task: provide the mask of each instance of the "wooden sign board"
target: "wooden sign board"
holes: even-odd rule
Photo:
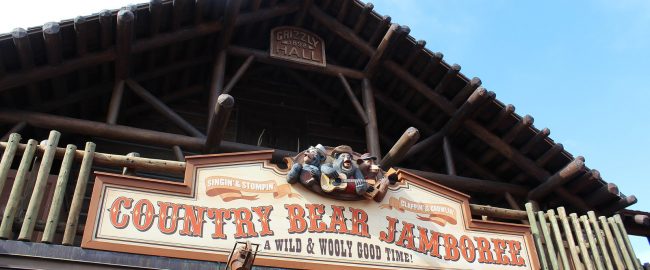
[[[311,269],[539,269],[528,226],[471,219],[468,196],[403,171],[398,171],[398,182],[390,187],[384,200],[378,203],[372,200],[343,201],[325,197],[299,185],[291,185],[286,182],[286,172],[269,163],[273,151],[250,152],[188,157],[184,182],[180,183],[105,173],[97,173],[82,244],[84,248],[202,260],[225,261],[236,241],[247,241],[261,245],[254,264],[264,266]]]
[[[324,40],[315,34],[300,28],[287,26],[282,26],[271,29],[270,48],[270,56],[272,57],[305,64],[326,67]]]

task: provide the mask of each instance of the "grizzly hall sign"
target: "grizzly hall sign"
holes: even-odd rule
[[[315,34],[300,28],[288,26],[282,26],[271,29],[270,46],[270,56],[272,57],[305,64],[326,67],[325,47],[323,39]]]
[[[185,177],[183,183],[97,172],[82,247],[96,249],[201,260],[224,261],[237,241],[248,241],[261,245],[254,264],[277,267],[319,269],[330,267],[365,269],[536,269],[538,264],[528,226],[471,219],[468,196],[403,171],[397,170],[397,181],[391,184],[382,201],[365,200],[345,201],[316,193],[302,185],[287,184],[287,172],[270,163],[272,150],[187,157]]]

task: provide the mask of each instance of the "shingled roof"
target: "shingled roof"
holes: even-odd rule
[[[469,184],[451,181],[446,184],[472,195],[473,200],[485,204],[513,206],[511,199],[520,203],[528,198],[536,199],[544,209],[564,205],[577,212],[595,210],[602,214],[610,214],[635,203],[637,198],[620,193],[614,184],[602,179],[598,171],[584,166],[584,158],[574,156],[549,137],[550,129],[534,127],[534,117],[517,115],[514,105],[500,103],[493,92],[481,88],[481,79],[465,77],[459,65],[446,63],[442,53],[429,51],[424,41],[410,37],[408,27],[392,23],[390,17],[377,14],[370,3],[347,0],[322,0],[154,1],[127,7],[121,12],[109,11],[0,35],[0,104],[5,110],[0,112],[0,120],[5,130],[22,121],[35,128],[45,129],[56,128],[68,133],[103,137],[72,126],[52,126],[50,119],[73,118],[96,122],[110,122],[116,82],[126,78],[140,86],[184,117],[193,127],[182,127],[148,117],[151,113],[140,94],[135,95],[125,92],[118,120],[122,125],[177,134],[175,141],[113,136],[108,138],[168,147],[178,145],[189,151],[200,152],[208,114],[208,92],[214,88],[213,70],[221,47],[227,52],[226,78],[242,77],[241,82],[231,87],[239,112],[237,120],[231,121],[229,128],[240,135],[227,136],[224,150],[237,150],[242,143],[255,145],[259,138],[241,135],[248,128],[271,124],[298,134],[298,146],[312,143],[349,144],[359,151],[366,147],[361,119],[344,116],[353,106],[342,86],[340,74],[348,80],[357,97],[364,77],[373,84],[382,153],[386,153],[408,127],[416,127],[421,135],[420,142],[411,149],[407,159],[398,165],[435,178],[435,173],[447,172],[445,153],[455,161],[455,174],[465,177]],[[285,62],[268,57],[270,29],[284,25],[299,26],[319,35],[325,39],[328,67],[318,68]],[[279,137],[263,142],[262,146],[281,149],[288,155],[297,150],[293,138],[283,142]]]

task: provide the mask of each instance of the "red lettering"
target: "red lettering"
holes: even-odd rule
[[[327,228],[326,223],[322,221],[322,216],[325,212],[325,206],[322,204],[305,204],[309,212],[309,217],[310,223],[308,231],[312,233],[320,233],[324,232]]]
[[[122,196],[117,198],[113,203],[110,209],[110,219],[111,223],[115,228],[120,229],[125,228],[128,224],[129,219],[128,215],[124,214],[120,215],[121,213],[121,207],[124,207],[126,209],[130,209],[132,205],[133,199]]]
[[[232,209],[233,214],[235,219],[234,224],[236,225],[236,229],[235,238],[240,238],[257,237],[258,233],[255,230],[254,225],[252,221],[252,215],[251,211],[247,208],[243,208]]]
[[[491,251],[491,247],[490,243],[487,238],[481,237],[474,237],[478,247],[479,258],[478,261],[480,263],[494,263],[494,259]]]
[[[207,212],[208,218],[213,219],[213,222],[215,225],[214,233],[210,235],[214,239],[227,239],[227,237],[224,233],[224,229],[225,221],[231,219],[231,213],[230,209],[214,208],[210,208]]]
[[[506,244],[505,246],[505,241],[500,239],[491,239],[492,242],[494,246],[494,250],[496,257],[496,261],[494,261],[498,264],[509,264],[509,258],[503,256],[505,250]]]
[[[329,227],[326,231],[332,233],[337,232],[335,233],[345,234],[349,233],[349,231],[346,224],[344,215],[343,214],[344,208],[345,207],[332,205],[332,207],[331,205],[333,211],[331,217],[331,221]]]
[[[468,262],[474,262],[476,255],[476,249],[473,242],[468,236],[464,235],[460,238],[459,242],[461,253],[464,259]]]
[[[178,210],[180,205],[168,202],[157,201],[157,204],[160,208],[159,212],[158,225],[158,230],[165,234],[172,234],[176,232],[177,228],[178,214]],[[169,211],[170,207],[172,212],[169,216]]]
[[[262,227],[261,233],[260,231],[260,236],[274,235],[274,233],[270,228],[269,224],[270,218],[270,214],[273,209],[273,206],[262,206],[258,207],[254,207],[252,208],[253,212],[255,212],[259,218],[258,222],[259,220]]]
[[[426,228],[421,227],[417,226],[420,236],[419,247],[417,251],[424,254],[430,254],[431,256],[441,258],[439,250],[439,241],[440,233],[433,231],[431,231],[431,238],[428,237],[428,233]]]
[[[520,266],[525,266],[525,261],[519,254],[521,250],[521,243],[517,241],[507,241],[508,243],[509,252],[511,257],[511,265]]]
[[[445,260],[458,261],[458,260],[460,256],[458,246],[458,241],[453,235],[449,234],[444,234],[443,237],[443,241],[445,248],[445,254],[444,258]]]
[[[183,229],[178,233],[181,235],[185,235],[201,237],[202,235],[203,224],[205,223],[204,218],[205,213],[208,208],[188,205],[183,205],[184,209]]]
[[[392,243],[395,241],[395,237],[396,229],[395,230],[396,225],[399,221],[398,219],[387,216],[386,215],[386,219],[387,219],[389,223],[386,232],[380,232],[380,241],[382,241],[388,243]]]
[[[288,216],[290,227],[288,231],[290,233],[304,233],[307,228],[306,220],[304,219],[305,211],[303,207],[297,204],[285,204],[284,206],[288,211]]]
[[[354,235],[370,238],[367,221],[368,221],[368,214],[364,211],[363,210],[350,207],[349,210],[351,211],[352,215],[352,229],[351,234]]]
[[[152,226],[153,222],[154,213],[153,204],[149,200],[145,199],[141,199],[135,204],[134,209],[132,213],[134,227],[140,231],[146,231]]]
[[[410,223],[403,221],[403,226],[402,231],[399,238],[395,243],[396,245],[404,247],[413,250],[415,250],[414,239],[413,231],[414,225]],[[404,243],[406,240],[407,244],[405,245]]]

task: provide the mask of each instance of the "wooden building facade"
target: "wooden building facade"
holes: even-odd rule
[[[397,167],[471,196],[473,217],[500,221],[527,220],[524,204],[531,201],[538,211],[563,207],[569,212],[609,215],[619,213],[629,234],[650,237],[650,218],[647,212],[625,209],[637,202],[634,195],[622,193],[614,183],[601,178],[598,170],[586,166],[585,158],[571,155],[549,137],[550,129],[535,127],[532,115],[518,116],[513,105],[500,103],[495,93],[482,87],[480,78],[466,78],[459,65],[446,63],[442,53],[429,51],[425,41],[410,37],[409,28],[373,11],[373,5],[355,0],[267,0],[179,1],[153,0],[148,3],[52,23],[0,35],[0,127],[3,149],[8,148],[11,133],[18,132],[25,138],[47,139],[49,130],[61,131],[57,155],[62,158],[65,144],[84,145],[88,140],[96,143],[93,171],[122,173],[124,167],[139,176],[178,181],[183,177],[185,156],[274,149],[273,160],[279,167],[287,166],[283,158],[293,156],[313,145],[348,145],[360,153],[367,152],[377,157],[383,167]],[[14,242],[21,227],[16,227],[3,248],[25,257],[31,254],[32,266],[66,263],[46,258],[56,256],[64,261],[94,261],[84,267],[166,268],[211,268],[215,265],[191,260],[172,259],[160,260],[132,255],[124,256],[79,248],[80,236],[69,247],[39,243]],[[314,54],[293,53],[293,57],[306,59],[303,63],[271,56],[272,30],[278,27],[296,27],[321,38],[323,64],[314,64]],[[89,187],[81,204],[78,235],[82,235],[91,193]],[[63,201],[72,201],[76,182],[71,177]],[[0,210],[6,206],[11,188],[3,189]],[[47,145],[36,147],[36,156],[45,154]],[[17,148],[20,154],[29,146],[24,140]],[[84,150],[80,146],[75,159],[81,162]],[[84,165],[74,163],[71,170],[75,173]],[[50,174],[55,175],[60,165],[55,162]],[[7,168],[19,170],[17,160]],[[69,213],[67,202],[62,212]],[[306,46],[314,45],[305,37]]]

